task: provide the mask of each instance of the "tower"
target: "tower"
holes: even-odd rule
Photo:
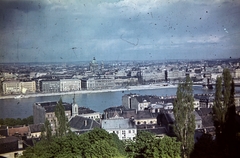
[[[72,106],[72,117],[76,116],[77,114],[78,116],[78,106],[75,101],[75,93],[74,96]]]

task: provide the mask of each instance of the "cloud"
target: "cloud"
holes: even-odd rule
[[[188,40],[187,43],[191,43],[190,44],[192,43],[195,44],[216,44],[220,42],[221,37],[213,36],[199,36],[201,37],[196,37],[198,38]]]
[[[33,11],[37,11],[41,9],[45,8],[46,4],[45,2],[46,2],[45,0],[41,1],[19,0],[1,0],[0,3],[0,9],[3,10],[16,10],[26,12]]]

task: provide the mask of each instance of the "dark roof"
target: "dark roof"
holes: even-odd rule
[[[47,113],[50,112],[54,112],[55,110],[55,108],[58,102],[56,101],[51,101],[47,102],[40,102],[36,103],[36,105],[40,105],[41,106],[45,109]],[[72,109],[72,105],[68,103],[64,102],[62,104],[64,107],[66,112],[67,111],[71,111]]]
[[[104,110],[104,112],[118,111],[125,110],[125,107],[123,106],[118,106],[114,107],[110,107]]]
[[[118,110],[108,111],[107,116],[107,118],[112,118],[116,116],[117,114],[120,117],[127,118],[131,118],[133,117],[135,119],[141,119],[156,118],[158,114],[156,113],[152,113],[148,110],[140,111],[135,110],[137,109],[133,109],[121,110],[123,111],[116,109]]]
[[[205,116],[212,115],[213,111],[212,108],[202,108],[195,110],[199,115],[200,116]]]
[[[14,136],[10,136],[10,137],[0,139],[0,153],[5,153],[14,151],[18,150],[18,138]]]
[[[76,116],[72,118],[69,122],[69,126],[72,128],[79,130],[79,131],[84,130],[92,130],[93,128],[100,127],[100,126],[101,125],[94,120],[89,118],[87,118],[80,116]]]
[[[202,122],[203,128],[211,127],[214,126],[213,118],[210,114],[209,116],[203,116],[202,118]]]
[[[212,114],[213,114],[212,108],[201,108],[196,110],[195,110],[202,119],[202,122],[203,128],[208,128],[214,126],[213,118]]]
[[[8,135],[7,126],[3,125],[0,125],[0,135],[3,136],[7,137]]]
[[[78,113],[79,115],[84,114],[94,113],[97,112],[93,110],[85,107],[79,107],[78,109]]]
[[[35,124],[29,125],[30,131],[31,133],[40,132],[41,132],[44,127],[44,124],[40,123],[42,124]]]
[[[139,103],[143,103],[144,101],[149,102],[150,102],[149,96],[137,96],[135,97],[136,99]]]

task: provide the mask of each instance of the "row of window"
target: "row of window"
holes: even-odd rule
[[[128,131],[128,133],[135,133],[135,130],[122,130],[122,134],[125,138],[126,134],[126,131]],[[118,135],[120,132],[121,131],[114,131],[112,132]]]

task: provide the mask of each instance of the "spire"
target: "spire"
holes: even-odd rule
[[[75,98],[75,94],[74,92],[73,104],[76,104]]]
[[[77,115],[78,115],[78,105],[76,104],[75,97],[75,92],[74,94],[72,106],[72,117],[73,117]]]

